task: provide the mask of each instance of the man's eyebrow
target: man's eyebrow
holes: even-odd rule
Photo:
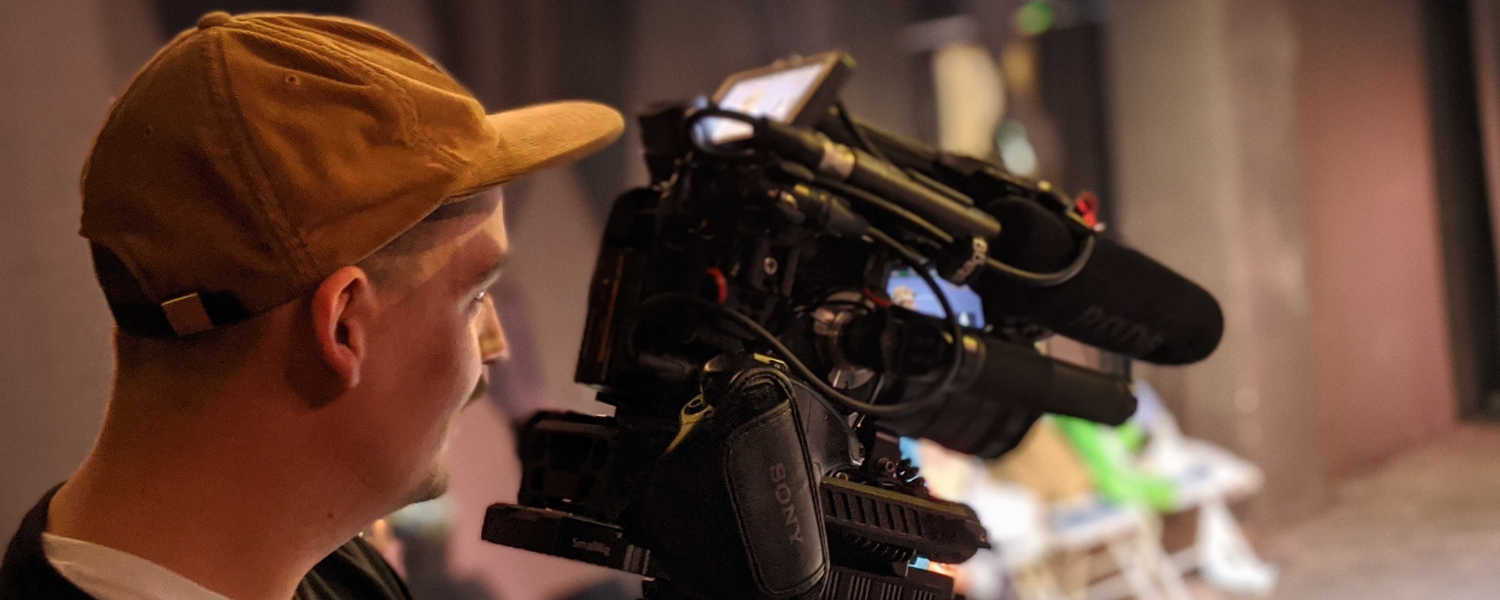
[[[475,285],[486,285],[493,284],[509,261],[511,256],[508,252],[499,254],[491,265],[478,274],[474,281]]]

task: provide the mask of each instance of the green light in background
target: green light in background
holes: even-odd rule
[[[1023,34],[1032,35],[1038,35],[1048,30],[1055,24],[1056,16],[1055,10],[1050,3],[1042,0],[1036,0],[1023,5],[1017,12],[1015,16],[1017,29]]]

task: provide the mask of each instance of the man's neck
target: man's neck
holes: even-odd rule
[[[297,586],[309,570],[372,519],[370,507],[355,507],[339,502],[338,490],[322,488],[323,473],[297,459],[295,431],[280,439],[286,446],[267,450],[267,437],[251,430],[238,440],[168,423],[156,431],[133,430],[107,422],[95,451],[56,494],[50,506],[48,532],[106,546],[150,560],[211,590],[237,600],[287,600],[293,597]]]

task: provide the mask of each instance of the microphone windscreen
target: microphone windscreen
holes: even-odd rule
[[[1223,334],[1223,317],[1218,302],[1203,288],[1143,254],[1097,235],[1091,259],[1077,275],[1060,285],[1040,288],[990,271],[972,284],[985,303],[987,321],[998,322],[1006,316],[1036,323],[1058,333],[1093,346],[1156,364],[1187,364],[1206,358],[1217,346]],[[1004,263],[1034,272],[1052,272],[1066,267],[1076,256],[1088,229],[1025,199],[1001,199],[985,207],[1002,222],[1002,232],[992,246],[992,256]]]

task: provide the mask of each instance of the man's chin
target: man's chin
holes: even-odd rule
[[[467,408],[475,402],[486,396],[489,386],[489,377],[487,369],[482,372],[475,386],[471,391],[469,396],[460,407],[460,412]]]
[[[488,387],[488,376],[482,375],[468,397],[451,416],[442,446],[433,461],[432,466],[426,477],[412,491],[407,497],[406,505],[435,499],[447,492],[451,478],[451,473],[447,463],[448,459],[448,448],[458,416],[465,409],[476,401],[485,397]]]
[[[437,464],[422,483],[412,490],[403,506],[436,499],[447,492],[451,478],[450,472],[445,465]]]

